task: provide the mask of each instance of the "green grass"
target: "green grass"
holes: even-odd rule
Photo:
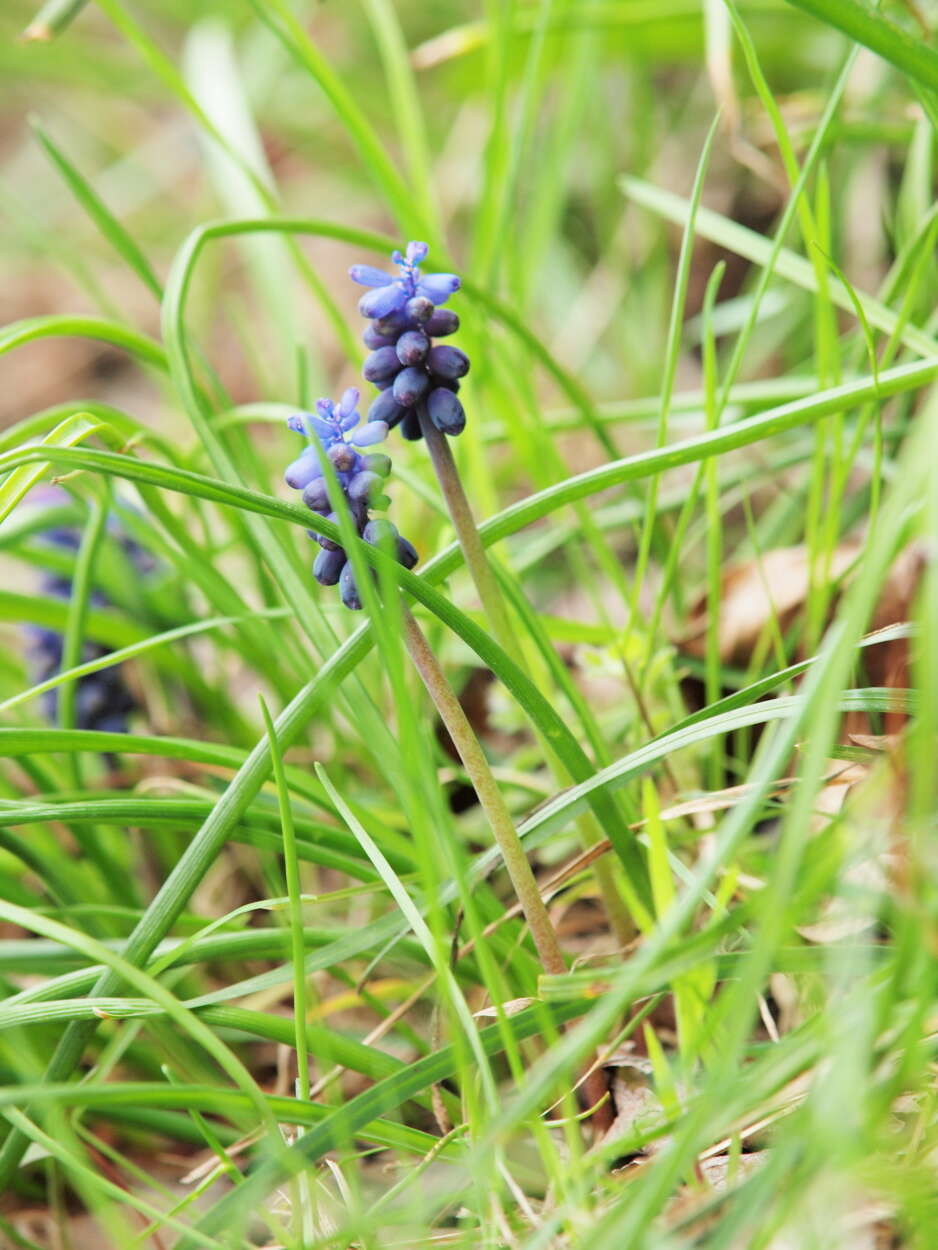
[[[0,240],[8,281],[0,467],[0,1186],[0,1245],[31,1247],[480,1247],[701,1250],[932,1247],[935,1227],[936,795],[938,478],[935,37],[920,32],[912,5],[820,0],[646,3],[642,0],[363,0],[363,4],[11,1],[0,15],[0,91],[12,141],[0,156]],[[413,573],[288,498],[280,477],[295,448],[284,416],[354,382],[362,354],[349,263],[377,263],[409,237],[428,239],[434,268],[457,270],[468,429],[452,446],[508,618],[483,611],[423,445],[392,438],[391,516],[421,554]],[[557,928],[568,970],[545,974],[468,772],[448,751],[410,657],[400,603],[411,608],[453,687],[485,691],[466,707]],[[79,680],[121,663],[139,704],[128,734],[81,729]],[[307,529],[344,541],[367,593],[361,617],[312,580]],[[38,682],[28,666],[24,625],[62,633],[62,671]],[[603,1139],[588,1111],[591,1065],[607,1057],[614,1129]],[[142,577],[115,536],[117,525],[152,557]],[[71,579],[68,602],[41,595],[41,570]],[[80,532],[77,551],[42,543],[55,524]]]

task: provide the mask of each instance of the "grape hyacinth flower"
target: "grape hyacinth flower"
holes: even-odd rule
[[[451,336],[459,327],[459,317],[442,306],[461,285],[458,275],[443,273],[424,274],[419,266],[430,250],[425,242],[409,242],[405,254],[395,250],[391,259],[400,269],[397,277],[369,265],[352,265],[349,276],[359,284],[371,288],[359,301],[359,312],[371,321],[362,338],[371,351],[363,366],[363,376],[381,391],[369,410],[368,421],[382,421],[390,428],[400,425],[403,437],[414,440],[422,438],[420,419],[423,414],[443,433],[455,437],[465,428],[465,412],[457,395],[462,377],[469,371],[470,360],[460,349],[446,344],[434,344],[433,339]]]
[[[78,678],[75,702],[75,725],[77,729],[119,733],[127,733],[129,717],[136,707],[134,698],[126,684],[120,665],[113,665]],[[46,627],[31,625],[26,627],[29,644],[29,663],[37,684],[46,681],[60,671],[63,657],[64,639],[60,632]],[[68,602],[72,589],[71,579],[57,574],[45,573],[40,584],[42,594]],[[81,536],[74,530],[58,526],[45,532],[44,537],[49,544],[66,550],[78,551]],[[49,721],[55,723],[58,718],[58,689],[51,689],[42,696],[43,711]],[[83,663],[108,655],[108,648],[86,640],[82,655]],[[110,601],[99,591],[93,591],[89,599],[92,606],[107,607]],[[133,560],[137,545],[127,538],[122,543]]]
[[[388,506],[389,500],[382,493],[383,480],[390,474],[391,462],[386,454],[362,450],[383,442],[388,432],[387,422],[372,419],[358,429],[360,418],[357,408],[361,392],[350,387],[337,404],[326,398],[316,401],[316,413],[293,415],[288,420],[288,427],[299,434],[314,433],[320,446],[309,445],[286,469],[284,477],[288,486],[302,492],[303,503],[312,510],[337,525],[339,520],[330,503],[321,460],[322,455],[328,456],[359,536],[372,545],[391,544],[400,563],[410,570],[417,562],[417,551],[388,520],[369,518],[369,508]],[[313,574],[321,585],[338,585],[342,601],[347,608],[360,611],[362,603],[352,567],[344,549],[332,540],[309,531],[322,548],[313,565]]]

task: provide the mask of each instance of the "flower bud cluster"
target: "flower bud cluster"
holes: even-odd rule
[[[320,446],[309,445],[286,469],[284,477],[288,486],[301,492],[304,505],[337,525],[340,520],[331,505],[321,457],[327,456],[346,501],[353,523],[360,537],[373,546],[389,544],[402,565],[410,569],[418,562],[416,550],[389,521],[369,518],[370,507],[388,507],[389,501],[383,493],[383,484],[391,469],[391,461],[386,454],[362,450],[382,442],[387,436],[388,426],[384,420],[370,420],[358,429],[360,418],[357,408],[360,392],[353,387],[345,392],[338,404],[328,399],[318,399],[315,414],[298,414],[288,419],[289,428],[300,434],[315,434]],[[334,541],[309,531],[322,548],[313,564],[313,574],[321,585],[338,585],[341,598],[347,609],[360,610],[362,603],[352,566],[344,549]]]
[[[82,730],[121,733],[127,732],[129,715],[137,708],[135,701],[125,682],[121,666],[113,665],[78,679],[75,700],[75,727]],[[29,641],[29,665],[37,684],[48,680],[61,670],[64,642],[62,634],[48,627],[29,625],[26,630]],[[47,572],[40,583],[42,593],[51,598],[68,601],[72,591],[71,579]],[[75,530],[56,527],[42,535],[50,545],[77,552],[81,537]],[[58,718],[58,688],[47,691],[42,697],[43,713],[54,724]],[[108,648],[86,640],[82,654],[82,663],[98,659],[108,654]],[[93,591],[90,597],[91,606],[106,607],[109,601],[100,591]],[[138,547],[127,538],[122,543],[133,560]]]
[[[404,255],[396,250],[391,257],[400,270],[397,277],[368,265],[354,265],[349,272],[354,281],[371,289],[359,301],[359,312],[371,322],[363,337],[371,352],[363,364],[363,376],[381,391],[369,410],[368,421],[383,421],[390,429],[400,425],[402,436],[415,441],[421,437],[420,414],[425,414],[437,429],[451,437],[463,432],[466,416],[458,395],[461,378],[469,371],[469,358],[459,349],[447,344],[435,344],[432,340],[452,335],[459,327],[459,317],[450,310],[441,307],[460,286],[459,276],[443,273],[423,274],[419,266],[429,253],[427,243],[410,242]]]

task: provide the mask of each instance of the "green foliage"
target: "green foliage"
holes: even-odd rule
[[[938,484],[934,40],[915,32],[928,7],[835,0],[577,0],[203,4],[11,0],[0,15],[0,92],[18,138],[0,169],[10,321],[0,332],[0,366],[10,369],[0,441],[0,922],[0,1172],[10,1245],[32,1245],[21,1211],[88,1212],[100,1246],[502,1246],[631,1250],[888,1244],[930,1250],[934,1230],[935,742],[938,695]],[[349,262],[376,262],[410,236],[429,241],[435,267],[462,272],[460,340],[474,361],[463,391],[470,423],[453,450],[510,616],[511,644],[481,614],[421,444],[394,443],[394,515],[422,557],[414,572],[286,497],[287,414],[351,383],[360,357]],[[408,660],[397,597],[412,610],[465,703],[561,934],[568,972],[544,975],[487,825]],[[139,705],[128,734],[80,727],[79,683],[122,665]],[[343,540],[365,586],[363,618],[317,591],[306,530]],[[596,1057],[607,1058],[617,1120],[602,1141],[585,1102]],[[23,630],[32,625],[63,635],[62,671],[36,681]],[[71,581],[69,601],[42,595],[40,570]],[[54,526],[78,532],[75,551],[43,541]],[[146,571],[133,566],[117,532],[147,554]]]

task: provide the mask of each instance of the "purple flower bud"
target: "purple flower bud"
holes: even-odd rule
[[[358,307],[361,315],[369,319],[385,317],[403,307],[406,302],[408,295],[397,282],[370,290],[360,298]]]
[[[387,346],[379,348],[371,353],[365,360],[362,370],[363,376],[370,382],[377,383],[394,377],[400,370],[402,366],[394,347]]]
[[[431,300],[420,294],[410,299],[405,306],[404,313],[411,322],[420,325],[424,324],[433,316],[434,306]]]
[[[396,355],[403,366],[417,365],[425,358],[430,347],[430,342],[426,335],[418,330],[410,330],[401,335],[396,344]]]
[[[353,427],[360,420],[356,411],[360,396],[360,390],[356,387],[350,387],[344,392],[336,411],[343,430],[347,430]]]
[[[385,346],[394,346],[397,338],[393,335],[385,335],[377,332],[374,324],[369,324],[363,333],[362,337],[365,344],[372,351]]]
[[[397,559],[406,569],[412,569],[418,562],[419,557],[417,552],[413,545],[403,536],[399,536],[397,540]]]
[[[369,509],[389,507],[391,501],[381,493],[382,483],[392,469],[390,459],[382,453],[363,454],[361,449],[381,442],[388,433],[388,420],[374,416],[362,426],[357,408],[361,393],[355,388],[348,388],[337,405],[330,399],[318,400],[315,414],[307,417],[310,428],[318,432],[343,496],[339,513],[333,511],[326,482],[321,473],[316,448],[307,448],[287,473],[290,484],[301,490],[304,503],[340,530],[344,508],[355,532],[361,534],[377,532],[369,517]],[[309,530],[308,534],[322,549],[313,566],[314,575],[323,585],[339,584],[341,597],[347,607],[361,608],[360,597],[341,542]],[[372,407],[393,419],[404,413],[391,392],[377,399]],[[398,373],[402,370],[394,347],[386,345],[371,354],[381,367],[382,352],[385,366]],[[391,527],[394,550],[410,551],[409,547],[399,549],[397,531]],[[425,385],[427,381],[426,371],[414,369]]]
[[[349,441],[356,446],[361,447],[373,445],[382,442],[388,435],[388,425],[382,420],[369,420],[369,422],[354,433]]]
[[[395,341],[400,334],[410,326],[408,320],[404,312],[395,312],[376,320],[373,327],[378,333]]]
[[[363,540],[373,546],[379,546],[383,543],[395,543],[398,537],[398,532],[395,526],[388,519],[380,518],[369,521],[362,533]]]
[[[429,386],[429,379],[425,370],[421,368],[412,366],[402,370],[395,379],[393,390],[394,397],[403,408],[412,407],[426,392]]]
[[[354,610],[361,610],[362,604],[351,563],[346,563],[341,571],[339,582],[340,597],[345,607]]]
[[[433,423],[442,433],[452,436],[458,435],[465,427],[465,413],[460,401],[453,392],[441,387],[431,391],[426,402],[427,413]]]
[[[420,265],[429,253],[429,246],[426,242],[412,241],[407,244],[406,251],[406,260],[412,265]]]
[[[308,424],[326,448],[335,440],[336,436],[335,420],[331,414],[327,417],[311,414],[308,418]]]
[[[348,561],[344,549],[339,548],[334,550],[328,550],[324,549],[319,552],[313,564],[313,574],[318,583],[325,586],[333,586],[337,584],[343,569]]]
[[[284,472],[284,479],[287,485],[293,489],[302,490],[317,477],[321,476],[321,469],[315,447],[309,447],[302,453],[300,457],[291,463]]]
[[[390,430],[396,426],[403,417],[406,410],[397,403],[392,390],[388,389],[382,392],[374,401],[368,411],[368,417],[369,423],[376,421],[384,421]]]
[[[324,479],[320,477],[310,482],[303,492],[302,497],[303,502],[311,511],[325,515],[331,510],[328,494],[327,485]]]
[[[436,309],[424,327],[425,333],[432,338],[439,338],[449,336],[458,330],[460,323],[458,315],[449,309],[442,308]]]
[[[382,479],[375,473],[367,471],[361,471],[352,478],[348,486],[347,493],[350,500],[357,501],[367,501],[372,492],[380,486]]]
[[[436,345],[430,350],[427,361],[430,371],[437,377],[445,379],[456,379],[462,377],[468,372],[470,364],[468,357],[459,349],[449,345]]]
[[[409,441],[419,441],[423,436],[418,415],[415,409],[411,409],[406,412],[400,423],[400,430],[402,437]]]
[[[317,541],[325,550],[334,551],[341,550],[340,544],[323,535],[317,535]],[[340,522],[337,512],[329,512],[325,519],[337,527],[339,526]]]
[[[363,463],[367,471],[377,474],[383,478],[388,477],[392,468],[390,457],[382,453],[372,453],[363,457]]]
[[[287,425],[292,431],[305,436],[306,430],[303,416],[299,414],[292,414],[287,420]]]
[[[392,276],[375,267],[362,264],[355,264],[349,270],[349,276],[357,284],[373,288],[379,288],[390,284],[393,280]]]
[[[345,442],[334,444],[330,449],[328,455],[337,473],[348,473],[354,469],[358,460],[358,456],[354,449]]]
[[[417,284],[416,294],[427,298],[435,305],[443,304],[461,286],[461,280],[457,275],[442,273],[422,275]]]

